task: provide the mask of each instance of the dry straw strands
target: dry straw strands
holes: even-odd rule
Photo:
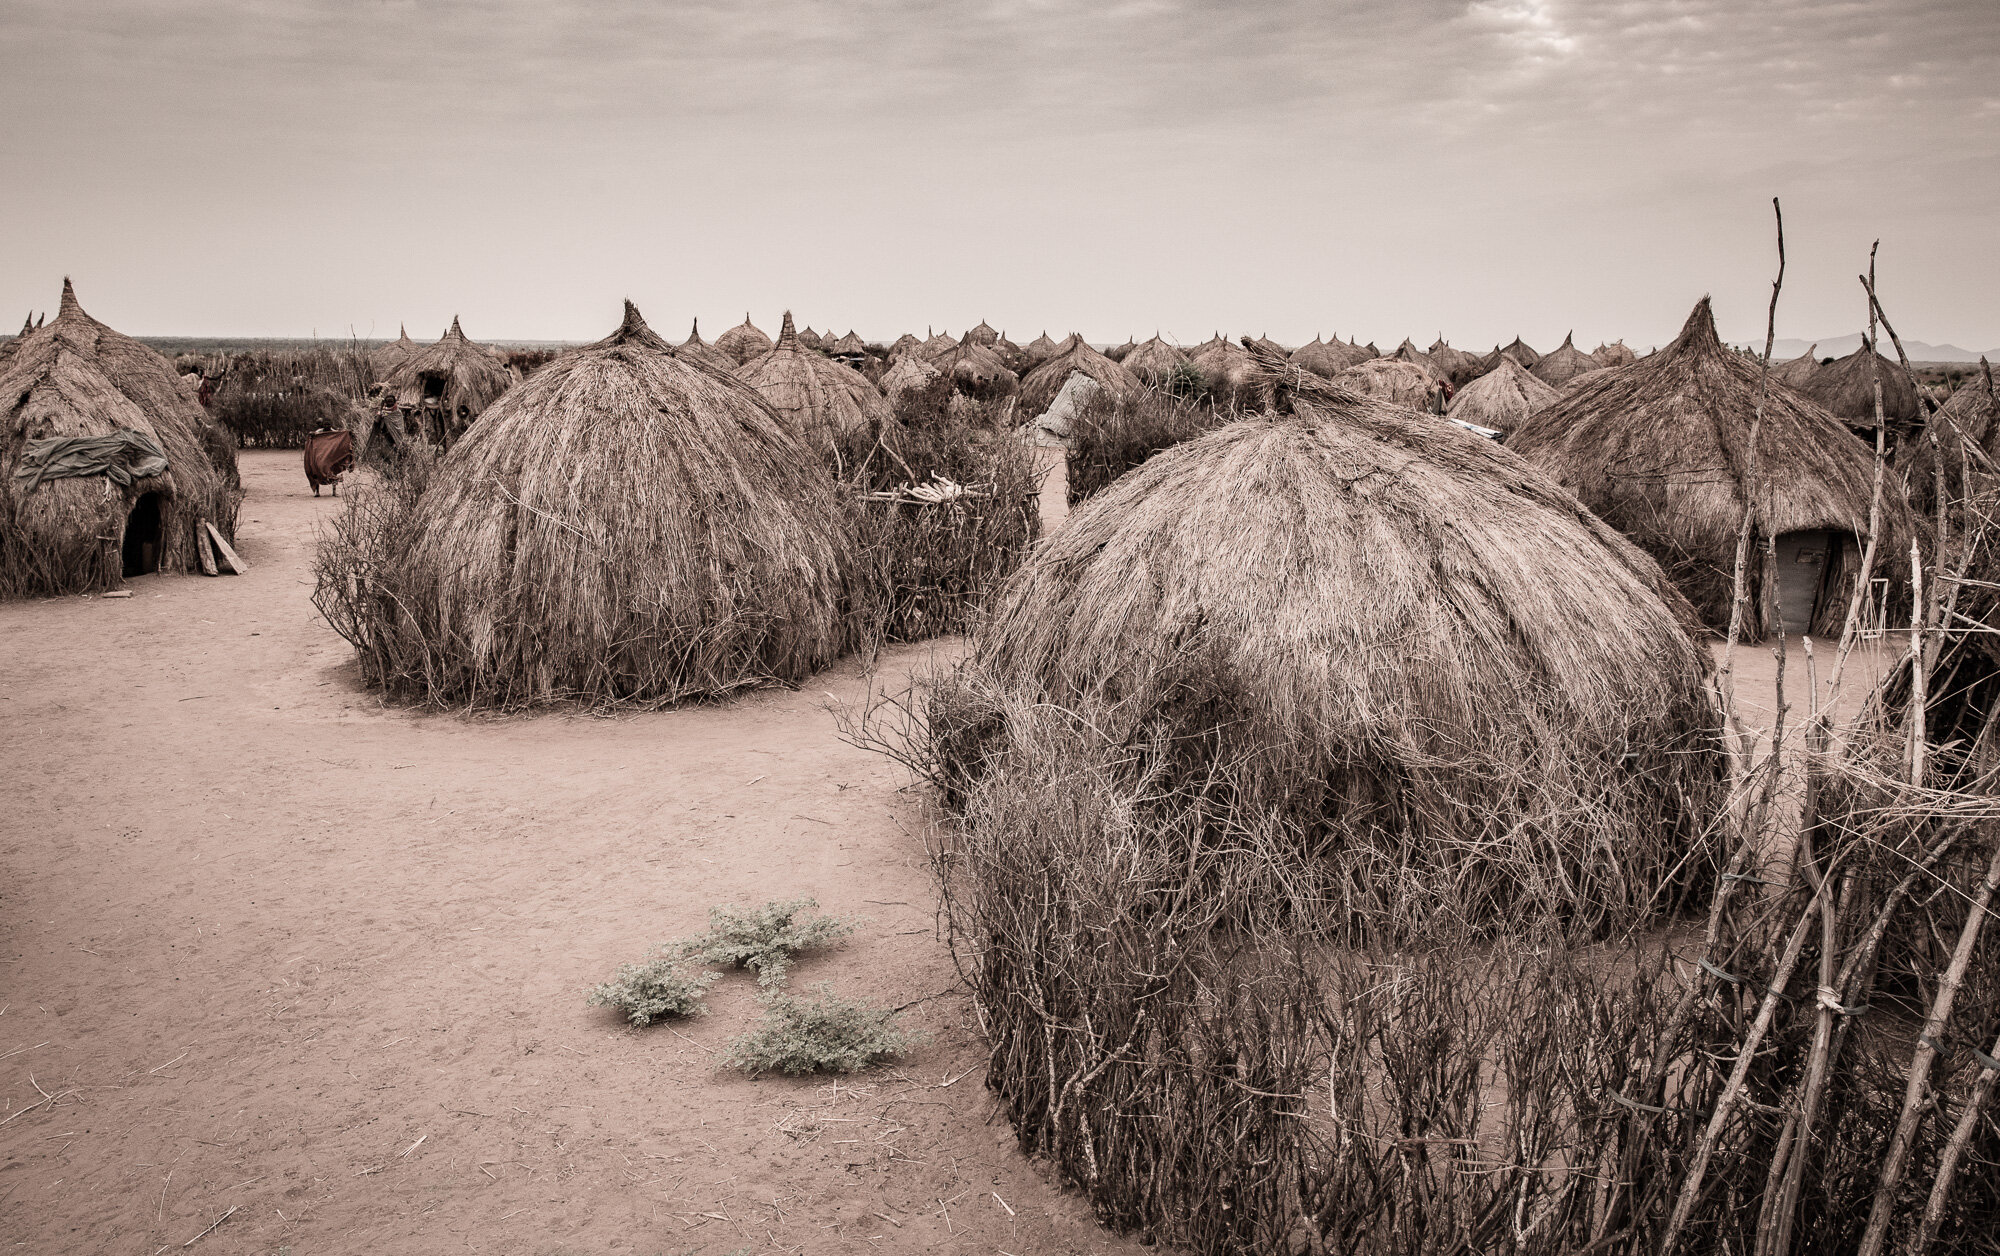
[[[370,680],[435,703],[508,708],[559,701],[656,706],[805,678],[835,657],[843,642],[841,602],[851,543],[849,523],[820,459],[801,445],[767,403],[738,381],[677,357],[628,304],[623,325],[604,341],[566,353],[499,400],[428,477],[355,502],[319,555],[315,604],[357,649]]]
[[[735,376],[756,391],[783,418],[794,434],[811,448],[830,448],[837,436],[863,429],[887,416],[888,410],[878,389],[854,369],[799,344],[789,310],[784,315],[779,340],[770,351],[736,369]]]
[[[1552,387],[1560,389],[1576,376],[1598,369],[1606,364],[1575,348],[1571,332],[1558,349],[1543,357],[1532,366],[1531,371],[1535,378]]]
[[[714,348],[735,365],[743,365],[768,352],[774,347],[770,338],[754,325],[747,311],[743,323],[727,330],[715,342]]]
[[[158,353],[96,321],[83,311],[67,278],[56,319],[18,339],[0,365],[0,499],[0,596],[52,595],[118,588],[123,578],[122,544],[129,516],[142,497],[156,493],[159,510],[157,565],[162,570],[199,571],[197,528],[206,519],[232,540],[239,499],[234,449],[223,432],[182,388],[171,364]],[[149,436],[167,454],[167,471],[120,487],[103,475],[48,480],[28,492],[13,476],[29,440],[110,435],[123,427]]]
[[[1873,346],[1865,343],[1850,354],[1817,368],[1798,389],[1851,427],[1872,428],[1875,422],[1874,388],[1878,370],[1882,386],[1883,417],[1893,430],[1916,422],[1921,412],[1914,385],[1898,364],[1880,355]]]
[[[1506,433],[1512,431],[1530,415],[1556,401],[1560,395],[1558,390],[1544,383],[1503,355],[1498,365],[1459,390],[1452,399],[1448,413],[1450,417]]]
[[[1184,351],[1164,341],[1157,333],[1147,341],[1137,344],[1119,363],[1143,382],[1156,387],[1166,383],[1176,368],[1187,361]]]
[[[1772,379],[1796,391],[1803,391],[1821,366],[1816,356],[1817,346],[1816,342],[1801,357],[1773,366]]]
[[[704,341],[700,335],[697,318],[692,323],[688,339],[680,345],[673,347],[673,353],[684,360],[700,363],[725,374],[732,372],[738,364],[726,354]]]
[[[1394,358],[1376,358],[1343,370],[1334,377],[1334,381],[1363,395],[1411,409],[1426,409],[1437,384],[1429,371],[1415,363]]]
[[[1245,405],[1254,403],[1253,386],[1258,374],[1248,353],[1242,346],[1228,340],[1218,333],[1188,354],[1188,364],[1201,376],[1204,386],[1217,404],[1222,406]]]
[[[1343,343],[1336,335],[1332,341],[1323,344],[1317,336],[1312,342],[1294,352],[1289,359],[1292,365],[1321,377],[1331,379],[1341,371],[1368,360],[1371,356],[1356,346]]]
[[[1759,397],[1759,368],[1720,343],[1707,297],[1696,305],[1677,340],[1661,351],[1626,367],[1612,369],[1531,416],[1510,435],[1508,446],[1545,469],[1606,521],[1654,555],[1712,628],[1727,626],[1732,600],[1731,572],[1747,494],[1748,440]],[[1853,537],[1866,533],[1872,492],[1872,460],[1868,450],[1825,410],[1782,387],[1772,387],[1764,411],[1757,453],[1765,493],[1756,504],[1755,537],[1825,529]],[[1824,621],[1813,626],[1816,635],[1838,635],[1847,596],[1823,598]],[[1759,640],[1772,628],[1765,620],[1765,598],[1753,595],[1745,639]],[[1899,503],[1889,502],[1886,534],[1907,539],[1911,531]],[[1843,578],[1851,583],[1859,564],[1855,545],[1842,546]],[[1882,554],[1898,554],[1900,544],[1885,537]]]

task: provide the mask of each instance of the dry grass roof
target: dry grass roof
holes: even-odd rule
[[[1081,371],[1119,399],[1133,397],[1143,390],[1144,384],[1131,370],[1113,361],[1084,342],[1081,336],[1073,333],[1055,352],[1044,359],[1022,378],[1019,389],[1019,412],[1025,416],[1037,416],[1049,407],[1073,371]]]
[[[435,411],[444,417],[444,435],[451,440],[464,431],[489,405],[512,386],[516,378],[502,355],[467,338],[456,315],[444,335],[434,344],[422,347],[394,369],[385,382],[385,390],[399,408],[410,411]]]
[[[1724,346],[1716,335],[1709,299],[1701,299],[1673,344],[1630,365],[1607,370],[1526,419],[1510,436],[1507,445],[1546,470],[1594,511],[1662,561],[1711,626],[1726,626],[1729,616],[1729,579],[1748,490],[1749,437],[1760,390],[1760,367]],[[1758,438],[1758,536],[1825,529],[1850,534],[1865,533],[1872,488],[1873,454],[1834,417],[1801,395],[1772,384]],[[1895,501],[1887,511],[1894,532],[1907,535]],[[1748,637],[1761,637],[1769,627],[1753,617]]]
[[[999,332],[990,326],[982,319],[978,325],[966,333],[964,340],[973,344],[990,348],[996,345],[999,338]]]
[[[1188,356],[1188,364],[1200,374],[1208,390],[1217,400],[1226,404],[1245,402],[1254,390],[1256,370],[1248,351],[1240,345],[1225,338],[1218,332],[1210,340],[1195,348]]]
[[[878,383],[880,390],[891,400],[906,390],[923,387],[939,377],[942,372],[915,352],[905,352],[893,358],[889,367],[882,375]]]
[[[1294,352],[1289,360],[1292,365],[1324,378],[1331,378],[1343,370],[1370,359],[1359,347],[1342,342],[1337,335],[1329,342],[1322,343],[1317,335],[1313,341]]]
[[[734,364],[742,365],[773,349],[773,341],[752,323],[747,311],[743,323],[727,330],[718,337],[714,347]]]
[[[1334,376],[1334,381],[1364,396],[1415,410],[1426,409],[1437,384],[1428,370],[1414,363],[1394,358],[1375,358],[1345,369]]]
[[[1532,365],[1531,373],[1544,383],[1559,389],[1575,377],[1607,365],[1574,347],[1573,332],[1566,336],[1561,346]]]
[[[161,496],[159,568],[170,571],[199,571],[195,529],[205,519],[233,538],[239,498],[234,451],[227,437],[182,387],[171,363],[157,352],[89,317],[66,278],[56,319],[22,335],[0,364],[0,596],[55,595],[118,587],[124,577],[120,546],[129,512],[143,494]],[[27,492],[14,477],[29,441],[49,438],[106,436],[127,428],[155,440],[167,457],[165,472],[121,486],[102,475],[46,480]]]
[[[870,423],[888,417],[888,408],[877,388],[854,369],[799,344],[789,311],[785,313],[778,342],[770,351],[737,369],[734,376],[752,388],[784,419],[795,436],[812,448],[830,447],[843,435],[866,429]]]
[[[717,371],[727,374],[733,372],[737,364],[726,354],[704,341],[699,332],[697,317],[692,323],[688,339],[680,345],[673,347],[673,351],[684,360],[701,363]]]
[[[1169,379],[1176,368],[1187,361],[1187,355],[1179,348],[1165,341],[1157,333],[1147,341],[1137,344],[1119,363],[1148,385],[1162,385]]]
[[[1806,386],[1819,369],[1820,364],[1816,355],[1817,347],[1815,342],[1801,357],[1773,365],[1773,378],[1796,391],[1805,391]]]
[[[1637,355],[1621,339],[1608,344],[1601,343],[1596,349],[1592,351],[1591,356],[1604,366],[1620,366],[1629,364],[1636,360]]]
[[[1440,374],[1451,381],[1455,386],[1461,386],[1481,376],[1488,368],[1482,356],[1456,349],[1443,342],[1441,336],[1426,352],[1433,373]]]
[[[1045,330],[1023,348],[1031,363],[1039,363],[1058,350],[1058,342],[1051,340]]]
[[[1540,360],[1541,355],[1524,342],[1518,335],[1510,344],[1496,351],[1512,358],[1523,367],[1530,369]]]
[[[920,351],[924,343],[912,334],[906,332],[895,340],[888,348],[888,355],[892,358],[913,351]]]
[[[977,395],[990,395],[996,390],[1011,391],[1018,379],[996,349],[975,339],[969,333],[965,340],[931,360],[931,364],[939,371],[950,375],[958,386]]]
[[[370,359],[376,376],[385,379],[410,358],[420,351],[420,346],[409,337],[405,326],[399,324],[399,337],[375,350]]]
[[[1974,496],[1979,494],[1977,479],[2000,472],[2000,410],[1990,364],[1982,357],[1979,372],[1956,389],[1928,420],[1928,432],[1913,439],[1903,469],[1912,508],[1925,517],[1932,515],[1937,499],[1936,469],[1941,460],[1944,470],[1946,502],[1964,501],[1969,486]],[[1934,432],[1941,458],[1933,457],[1930,436]],[[1973,483],[1968,484],[1967,471],[1972,473]]]
[[[1450,417],[1506,433],[1511,432],[1532,414],[1557,400],[1561,393],[1503,355],[1497,366],[1457,391],[1448,410]]]
[[[849,543],[845,516],[823,468],[758,394],[730,378],[684,360],[648,328],[628,301],[624,322],[608,339],[561,355],[500,400],[442,462],[418,505],[419,529],[411,555],[416,616],[407,629],[422,635],[433,694],[461,703],[508,706],[567,700],[656,705],[804,678],[836,657],[842,642],[840,604]]]
[[[1849,355],[1818,367],[1798,389],[1852,427],[1873,427],[1875,420],[1874,396],[1875,370],[1879,365],[1885,421],[1892,426],[1906,426],[1915,422],[1922,412],[1915,389],[1899,363],[1880,355],[1872,346],[1864,344]]]

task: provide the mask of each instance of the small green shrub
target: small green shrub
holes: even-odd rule
[[[895,1011],[839,998],[826,983],[819,984],[817,999],[797,998],[775,990],[759,997],[766,1011],[758,1027],[730,1041],[724,1064],[754,1074],[773,1072],[796,1075],[824,1072],[853,1073],[899,1054],[922,1039],[892,1024]]]
[[[782,984],[797,953],[830,945],[854,931],[855,920],[817,915],[800,920],[805,913],[817,911],[816,899],[804,898],[771,901],[751,910],[719,905],[710,909],[710,928],[705,934],[669,945],[681,955],[708,963],[752,969],[757,973],[760,985],[768,989]]]
[[[611,1006],[619,1008],[635,1026],[645,1026],[671,1016],[683,1017],[707,1012],[702,996],[722,975],[716,972],[690,972],[673,956],[666,956],[638,963],[621,965],[611,980],[592,988],[588,998],[588,1006]]]

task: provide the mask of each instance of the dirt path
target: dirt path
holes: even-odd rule
[[[722,1043],[754,1020],[751,977],[726,978],[705,1021],[635,1032],[582,1000],[586,987],[663,938],[700,929],[710,904],[815,894],[828,910],[873,917],[846,948],[798,967],[794,988],[830,980],[840,992],[892,1005],[952,990],[951,965],[935,937],[917,813],[895,765],[840,742],[824,702],[863,693],[856,668],[841,666],[802,692],[763,693],[728,706],[631,717],[457,718],[386,709],[360,688],[350,654],[308,604],[312,532],[340,504],[309,496],[295,453],[247,453],[241,550],[256,566],[247,578],[145,577],[128,601],[81,597],[0,607],[0,1248],[37,1252],[154,1254],[229,1216],[196,1250],[213,1253],[1091,1252],[1137,1250],[1097,1228],[1077,1196],[1058,1193],[1017,1152],[981,1088],[983,1055],[962,996],[931,998],[907,1014],[931,1041],[896,1067],[842,1082],[750,1079],[713,1066]],[[930,651],[909,649],[885,663],[885,676],[923,664]]]

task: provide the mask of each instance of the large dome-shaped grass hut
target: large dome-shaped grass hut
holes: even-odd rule
[[[1578,376],[1601,368],[1604,364],[1573,346],[1573,332],[1567,335],[1559,348],[1540,358],[1530,369],[1531,374],[1540,381],[1558,390]]]
[[[1019,414],[1028,417],[1038,416],[1048,408],[1073,372],[1080,372],[1094,380],[1116,398],[1121,400],[1138,395],[1144,388],[1142,381],[1123,365],[1112,361],[1083,341],[1080,335],[1073,333],[1056,351],[1027,373],[1021,380],[1018,393]]]
[[[677,356],[689,361],[699,362],[725,374],[733,373],[738,364],[727,355],[704,340],[699,333],[698,317],[692,321],[688,339],[673,349]]]
[[[403,415],[407,430],[422,433],[425,439],[448,445],[456,440],[487,407],[514,384],[517,378],[500,354],[465,337],[457,316],[440,340],[408,357],[385,381],[385,393]]]
[[[1300,826],[1299,840],[1345,870],[1346,910],[1375,922],[1488,921],[1530,908],[1600,922],[1671,902],[1679,887],[1713,877],[1697,850],[1713,816],[1722,778],[1708,651],[1690,636],[1692,613],[1652,561],[1526,460],[1473,435],[1279,366],[1276,411],[1249,417],[1157,454],[1081,505],[1008,582],[975,639],[963,686],[932,707],[947,771],[974,792],[1016,769],[1035,770],[1034,730],[1046,719],[1068,719],[1155,799],[1204,795],[1256,824],[1277,816]]]
[[[1434,372],[1440,374],[1456,387],[1462,387],[1485,373],[1487,368],[1481,356],[1453,348],[1439,337],[1429,349],[1425,351]]]
[[[1188,363],[1201,377],[1210,395],[1218,405],[1246,405],[1254,402],[1254,382],[1257,372],[1247,350],[1217,332],[1210,340],[1198,346],[1189,354]]]
[[[1498,353],[1512,358],[1519,364],[1525,368],[1532,370],[1542,356],[1518,336],[1508,345],[1495,351]]]
[[[1329,341],[1322,343],[1319,338],[1295,351],[1290,358],[1290,364],[1322,378],[1331,379],[1341,371],[1373,357],[1357,346],[1343,342],[1337,335]]]
[[[627,303],[624,322],[609,338],[559,356],[497,402],[442,460],[405,518],[383,524],[389,554],[322,548],[316,603],[357,649],[370,680],[447,705],[511,708],[553,702],[658,706],[802,680],[837,657],[843,643],[841,601],[851,548],[848,519],[823,466],[754,390],[678,356]],[[397,556],[395,537],[405,530],[411,537]]]
[[[1176,369],[1187,361],[1187,355],[1177,347],[1165,341],[1157,333],[1147,341],[1137,344],[1120,364],[1143,382],[1154,387],[1164,386],[1173,376]]]
[[[169,360],[85,314],[66,278],[57,318],[19,337],[0,364],[0,596],[52,596],[117,588],[125,578],[155,571],[199,571],[203,567],[198,530],[207,522],[233,541],[239,499],[233,446],[183,388]]]
[[[924,342],[911,333],[905,332],[888,346],[887,355],[892,360],[908,353],[921,353]]]
[[[1637,356],[1621,339],[1608,344],[1602,343],[1590,354],[1600,365],[1607,367],[1627,365],[1636,360]]]
[[[878,388],[893,402],[902,392],[924,388],[941,376],[941,371],[913,351],[895,357],[878,382]]]
[[[1803,392],[1820,367],[1816,342],[1801,357],[1777,364],[1773,368],[1773,378],[1795,391]]]
[[[373,351],[368,357],[375,375],[378,379],[387,379],[402,365],[421,351],[421,347],[408,336],[407,327],[399,324],[399,337],[395,341],[390,341]]]
[[[939,372],[950,375],[958,391],[973,398],[990,399],[1013,393],[1020,382],[995,349],[974,339],[969,335],[958,345],[930,362]]]
[[[861,374],[847,366],[798,343],[790,312],[785,312],[778,342],[770,351],[737,369],[734,376],[752,388],[785,420],[796,437],[813,449],[832,448],[840,439],[888,416],[888,408],[880,391]]]
[[[1979,372],[1953,392],[1928,421],[1930,431],[1913,439],[1911,451],[1902,468],[1912,509],[1925,518],[1933,515],[1937,501],[1937,469],[1941,461],[1944,469],[1944,499],[1949,505],[1980,495],[1979,479],[1993,476],[2000,467],[2000,406],[1989,362],[1981,357]],[[1933,456],[1930,434],[1936,433],[1938,458]]]
[[[1429,376],[1442,379],[1443,372],[1434,366],[1427,355],[1406,337],[1392,354],[1388,355],[1390,360],[1403,362],[1416,366]]]
[[[714,345],[715,349],[735,365],[743,365],[769,352],[774,346],[773,341],[752,323],[748,311],[742,324],[730,328],[720,335]]]
[[[1749,492],[1749,436],[1760,390],[1760,367],[1725,347],[1715,332],[1709,299],[1701,299],[1673,344],[1628,366],[1611,369],[1531,416],[1509,436],[1508,446],[1545,469],[1603,519],[1652,554],[1713,629],[1726,630],[1730,620],[1736,542]],[[1873,457],[1834,417],[1807,399],[1772,383],[1757,444],[1759,494],[1753,544],[1772,536],[1776,543],[1779,586],[1770,597],[1788,633],[1840,634],[1858,570],[1872,497]],[[1745,618],[1744,639],[1761,639],[1775,627],[1764,614],[1759,561],[1749,563],[1750,601]],[[1894,494],[1885,494],[1883,561],[1900,552],[1897,537],[1907,537],[1907,518]]]
[[[1817,367],[1797,389],[1852,428],[1872,431],[1875,425],[1874,388],[1878,366],[1882,388],[1884,421],[1892,432],[1907,433],[1922,413],[1916,391],[1900,364],[1882,355],[1866,342],[1849,355]]]
[[[990,326],[982,319],[980,323],[965,334],[964,341],[979,346],[990,348],[995,347],[1000,337],[999,332]]]
[[[1039,364],[1055,353],[1058,348],[1058,343],[1050,339],[1045,330],[1022,349],[1030,366]]]
[[[1497,366],[1458,390],[1449,406],[1448,417],[1505,433],[1511,433],[1532,414],[1554,403],[1561,395],[1558,389],[1545,384],[1504,354]]]

